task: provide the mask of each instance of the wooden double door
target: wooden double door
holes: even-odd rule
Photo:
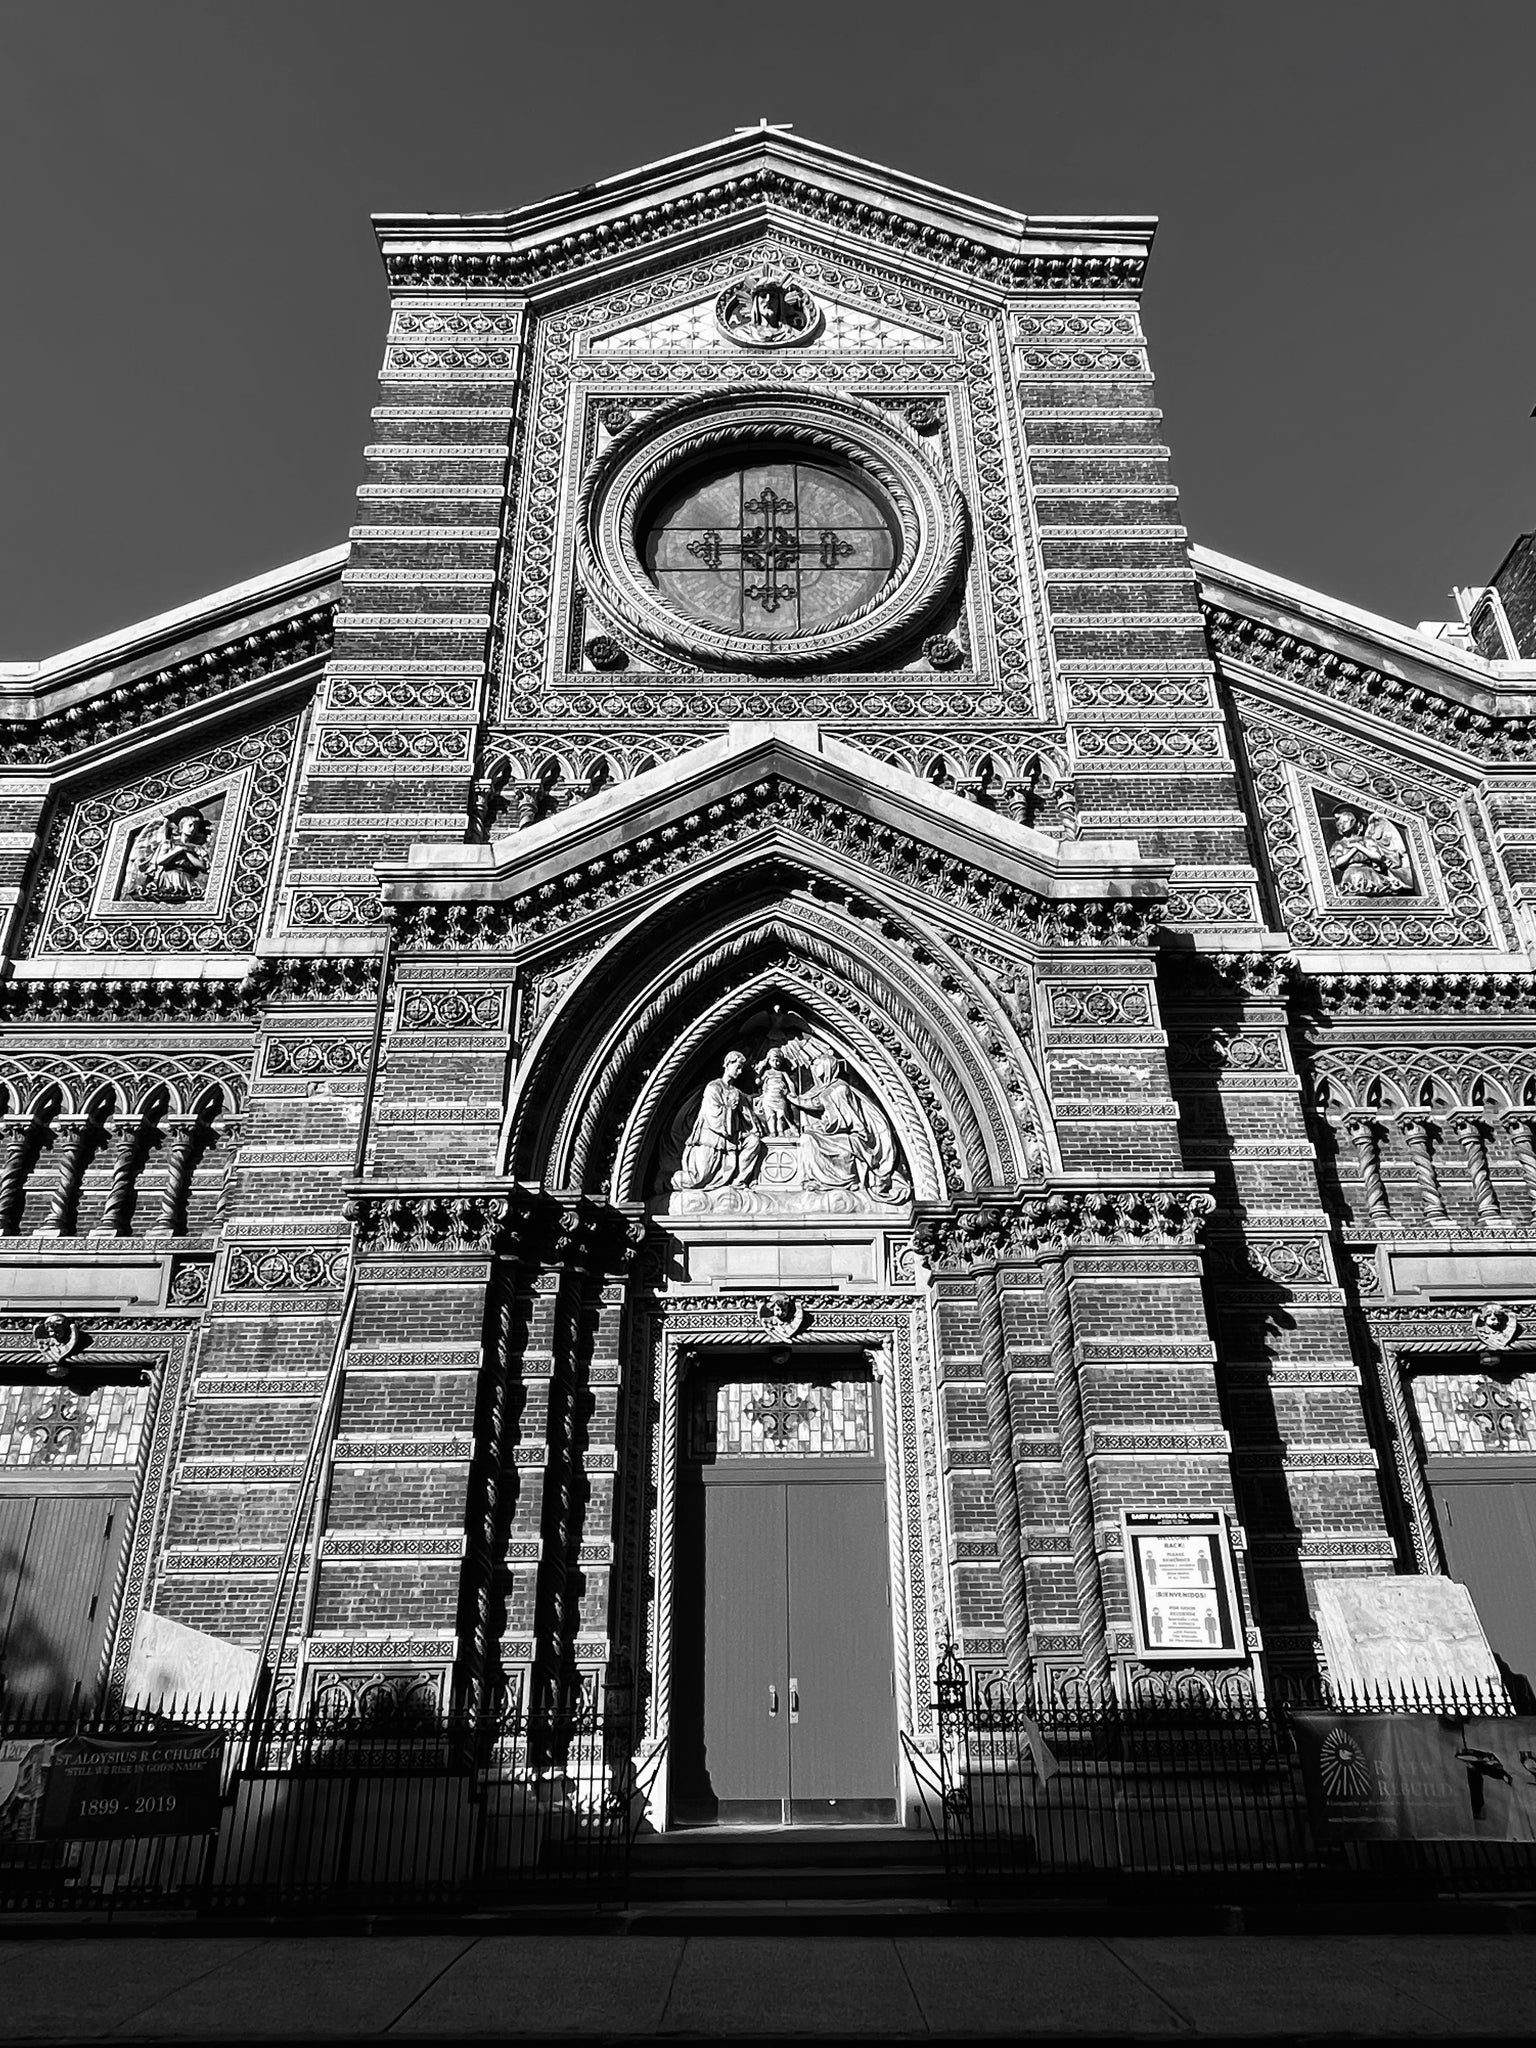
[[[694,1392],[689,1457],[680,1476],[674,1600],[672,1731],[674,1821],[680,1824],[879,1824],[896,1820],[896,1730],[886,1498],[874,1388],[867,1375],[827,1371],[789,1383],[706,1378]],[[713,1435],[698,1429],[712,1405],[728,1425]],[[753,1418],[760,1420],[728,1442],[730,1416]]]
[[[66,1709],[93,1698],[131,1504],[126,1495],[95,1492],[12,1493],[0,1489],[0,1696],[12,1711],[56,1706]]]
[[[1526,1712],[1536,1711],[1536,1459],[1504,1456],[1481,1459],[1473,1457],[1430,1459],[1426,1472],[1449,1574],[1468,1586],[1484,1629],[1518,1705]]]

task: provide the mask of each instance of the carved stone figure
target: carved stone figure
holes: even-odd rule
[[[125,894],[137,900],[180,904],[199,899],[206,893],[210,869],[209,837],[211,824],[202,809],[188,808],[173,813],[157,825],[144,828],[131,853]]]
[[[717,304],[717,318],[722,329],[730,338],[750,346],[782,346],[808,340],[820,325],[820,312],[810,294],[793,277],[753,274],[723,293]]]
[[[690,1198],[684,1206],[697,1209],[699,1191],[713,1191],[712,1205],[740,1212],[768,1209],[856,1210],[868,1202],[899,1203],[910,1199],[911,1187],[900,1158],[893,1126],[883,1110],[845,1073],[839,1056],[821,1040],[802,1035],[784,1036],[780,1024],[769,1047],[757,1059],[755,1088],[752,1081],[753,1059],[738,1049],[726,1055],[721,1074],[685,1105],[674,1129],[672,1157],[679,1162],[668,1181],[671,1189]]]
[[[1392,821],[1378,814],[1362,815],[1353,809],[1341,807],[1335,811],[1332,822],[1333,836],[1328,855],[1338,890],[1344,894],[1362,896],[1415,893],[1414,866],[1403,833]]]
[[[822,1051],[811,1059],[812,1089],[793,1098],[801,1117],[805,1185],[810,1187],[837,1188],[859,1187],[877,1200],[899,1202],[910,1198],[911,1186],[898,1169],[894,1132],[885,1114],[843,1075],[841,1060],[829,1051]]]
[[[750,1065],[744,1054],[733,1050],[726,1055],[720,1077],[706,1085],[673,1184],[680,1189],[701,1189],[725,1186],[750,1180],[762,1154],[762,1133],[747,1094],[740,1084]]]
[[[760,1068],[756,1108],[764,1131],[770,1135],[785,1135],[793,1129],[793,1094],[784,1056],[776,1047],[765,1056]]]

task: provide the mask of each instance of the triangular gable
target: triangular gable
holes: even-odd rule
[[[692,297],[644,319],[622,323],[594,333],[588,345],[592,355],[671,355],[708,356],[740,354],[740,348],[720,326],[717,294]],[[815,294],[823,320],[819,331],[802,353],[953,354],[954,342],[939,329],[905,318],[897,319],[878,308],[830,294],[818,285]],[[743,252],[743,269],[762,270],[784,262],[777,252],[755,249]]]
[[[932,910],[946,905],[989,917],[999,905],[1026,898],[1080,919],[1093,905],[1151,905],[1165,896],[1171,862],[1143,857],[1133,841],[1055,841],[822,733],[814,723],[732,724],[722,737],[487,846],[413,845],[408,862],[380,863],[383,899],[391,906],[508,905],[534,934],[567,916],[606,916],[611,905],[669,877],[691,861],[730,855],[731,847],[765,835],[818,839],[832,862],[870,869],[883,889],[913,891]]]

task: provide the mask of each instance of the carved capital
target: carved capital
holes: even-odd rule
[[[922,1214],[914,1225],[914,1242],[934,1270],[971,1270],[999,1259],[1110,1245],[1190,1247],[1214,1209],[1214,1199],[1203,1190],[1057,1190],[1042,1197],[999,1199],[967,1212]]]
[[[358,1251],[373,1253],[407,1252],[480,1253],[504,1252],[511,1249],[512,1202],[506,1194],[481,1194],[415,1190],[353,1196],[344,1203],[344,1213],[355,1226]]]

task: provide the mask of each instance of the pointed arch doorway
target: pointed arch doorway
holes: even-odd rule
[[[897,1711],[882,1403],[868,1359],[848,1351],[702,1358],[688,1375],[681,1401],[672,1624],[672,1821],[680,1826],[879,1825],[897,1821]]]

